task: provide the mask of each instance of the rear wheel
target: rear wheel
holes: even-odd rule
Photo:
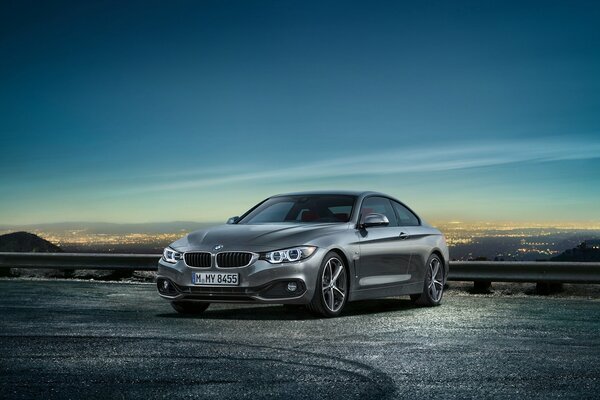
[[[444,286],[444,268],[441,259],[436,254],[432,254],[427,261],[427,267],[424,281],[423,292],[419,294],[414,294],[410,296],[412,301],[417,305],[428,306],[436,306],[440,304],[442,299]]]
[[[307,307],[314,314],[325,317],[334,317],[339,315],[342,311],[347,301],[348,295],[348,271],[347,267],[337,252],[330,252],[325,257],[320,268],[314,297]]]
[[[206,310],[209,307],[210,303],[196,302],[174,301],[170,303],[174,310],[181,314],[194,315],[200,314]]]

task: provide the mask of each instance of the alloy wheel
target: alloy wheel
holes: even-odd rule
[[[347,291],[347,283],[346,270],[342,261],[335,257],[331,257],[326,263],[322,275],[322,293],[324,303],[328,310],[335,313],[335,312],[339,311],[344,304]]]
[[[433,257],[430,261],[428,268],[428,288],[429,294],[431,298],[434,302],[439,302],[442,296],[443,290],[443,268],[441,268],[441,262],[437,257]]]

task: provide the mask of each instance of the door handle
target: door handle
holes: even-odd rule
[[[399,238],[402,240],[405,240],[409,238],[411,236],[408,233],[402,232],[399,234]]]

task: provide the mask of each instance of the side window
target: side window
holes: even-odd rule
[[[369,197],[363,201],[361,209],[361,218],[370,213],[377,213],[382,214],[386,216],[390,222],[388,226],[393,227],[398,226],[396,216],[389,200],[385,198],[379,197]]]
[[[412,212],[402,205],[394,201],[391,201],[398,217],[398,222],[399,226],[419,226],[419,220]]]

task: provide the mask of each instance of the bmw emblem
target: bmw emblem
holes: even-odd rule
[[[213,248],[214,251],[218,251],[222,249],[223,249],[224,246],[221,244],[217,244],[219,245],[215,245]]]

